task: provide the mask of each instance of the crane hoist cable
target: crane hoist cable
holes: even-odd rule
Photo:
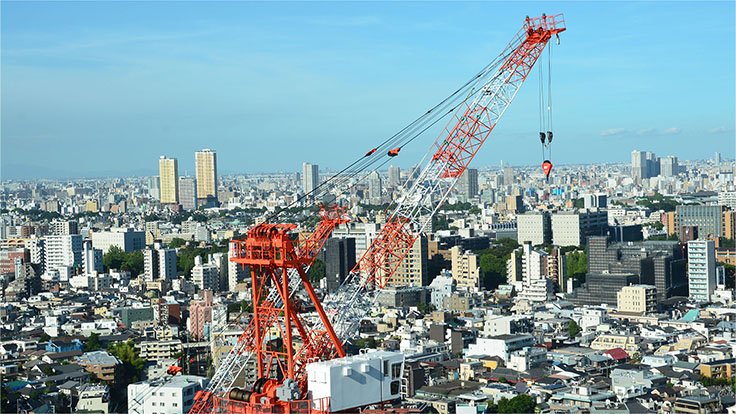
[[[369,168],[379,160],[381,156],[375,157],[382,148],[402,148],[413,141],[427,130],[453,112],[461,105],[477,94],[481,89],[475,90],[474,86],[481,83],[487,75],[495,72],[496,67],[502,63],[509,54],[497,57],[479,72],[449,96],[433,107],[395,134],[385,140],[376,147],[372,149],[332,176],[318,185],[311,191],[299,197],[284,208],[277,211],[265,219],[266,223],[279,216],[284,211],[308,198],[316,198],[320,195],[326,194],[329,190],[328,185],[333,183],[333,187],[340,187],[351,180],[357,175]],[[458,101],[465,91],[469,91],[462,100]],[[384,165],[387,161],[380,164]]]
[[[437,106],[424,114],[427,115],[434,110],[434,118],[427,118],[422,120],[412,127],[412,130],[397,137],[393,140],[384,142],[384,147],[389,147],[398,146],[387,153],[389,157],[395,156],[399,150],[413,141],[442,119],[456,111],[458,107],[467,102],[481,92],[482,89],[475,89],[474,85],[484,80],[482,76],[497,67],[501,60],[506,58],[508,54],[502,56],[491,64],[483,71],[473,79],[473,82],[466,82],[464,89],[470,89],[465,98],[452,106],[452,102],[457,102],[458,97],[451,101],[445,98],[446,103],[441,107]],[[331,179],[323,183],[319,187],[324,187],[327,182],[337,178],[337,182],[333,183],[333,187],[340,188],[352,181],[354,177],[369,168],[379,160],[381,156],[371,159],[367,164],[362,164],[354,170],[346,172],[346,176],[340,177],[333,176]],[[368,152],[366,156],[372,155],[381,147],[377,147]],[[328,192],[330,188],[323,188],[322,191]],[[452,95],[459,95],[458,90]],[[385,165],[385,161],[380,165]]]
[[[539,135],[541,143],[542,157],[542,168],[548,183],[549,177],[553,166],[551,161],[552,155],[553,128],[552,117],[552,78],[551,67],[552,45],[550,44],[547,48],[546,94],[545,91],[545,76],[543,63],[539,65],[539,118],[540,130]]]

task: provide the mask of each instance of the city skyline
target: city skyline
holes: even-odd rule
[[[306,159],[327,170],[338,170],[431,107],[483,66],[519,27],[525,14],[539,14],[539,6],[493,3],[430,4],[419,11],[401,4],[294,5],[236,3],[204,8],[195,2],[174,8],[161,4],[3,3],[2,179],[49,178],[155,174],[151,164],[161,152],[183,160],[180,171],[194,172],[194,162],[184,155],[203,147],[219,149],[221,174],[295,170]],[[718,150],[730,159],[734,153],[733,2],[709,3],[673,3],[665,9],[642,3],[620,5],[567,3],[553,13],[563,12],[571,28],[554,51],[555,142],[552,160],[556,165],[626,161],[634,148],[685,159],[709,158]],[[536,72],[473,165],[477,169],[505,161],[513,166],[538,164]],[[416,163],[440,130],[428,132],[403,152],[396,163],[403,168]],[[661,20],[680,28],[679,36],[667,39],[656,35]],[[256,156],[274,150],[273,142],[281,143],[278,158]],[[284,109],[278,96],[290,92],[290,106]],[[70,166],[64,158],[73,154],[85,161]],[[175,16],[153,25],[160,16]],[[177,151],[169,151],[171,141],[177,143]],[[482,42],[466,42],[480,36]]]

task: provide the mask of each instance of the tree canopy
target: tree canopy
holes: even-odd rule
[[[518,247],[518,243],[514,240],[509,238],[503,238],[498,240],[489,248],[475,252],[479,255],[484,287],[489,290],[496,289],[499,285],[507,282],[507,263],[511,253]]]
[[[326,267],[324,262],[316,258],[313,263],[308,270],[307,275],[309,280],[312,285],[317,285],[321,279],[326,278]]]
[[[106,270],[117,269],[131,272],[132,275],[135,276],[143,272],[144,268],[144,259],[142,251],[124,252],[119,246],[111,246],[107,253],[103,254],[103,264]]]
[[[536,403],[532,397],[527,394],[521,394],[509,399],[503,398],[498,401],[498,405],[490,402],[485,412],[488,413],[500,413],[498,414],[513,413],[526,414],[533,413]]]

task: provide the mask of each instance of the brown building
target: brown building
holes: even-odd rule
[[[729,358],[731,359],[718,360],[700,364],[700,372],[701,376],[709,378],[732,379],[736,373],[736,358]]]
[[[83,367],[88,372],[94,375],[102,381],[113,383],[117,382],[120,367],[122,367],[121,361],[105,351],[95,351],[91,352],[87,352],[77,358],[77,363]]]
[[[15,273],[15,263],[16,259],[20,259],[22,263],[28,263],[30,259],[29,253],[27,249],[21,248],[15,248],[17,249],[5,250],[0,250],[0,274],[11,274]]]

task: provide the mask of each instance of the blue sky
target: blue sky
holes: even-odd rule
[[[556,163],[584,163],[628,160],[634,148],[687,159],[708,158],[716,151],[734,157],[735,90],[734,2],[559,2],[553,3],[336,2],[316,3],[258,2],[1,2],[1,154],[3,178],[64,177],[155,174],[160,154],[179,158],[181,173],[192,173],[195,149],[215,148],[222,173],[298,170],[304,160],[337,170],[439,102],[500,53],[527,16],[564,12],[568,28],[552,51],[555,140],[552,161]],[[473,163],[477,168],[502,162],[529,166],[541,162],[538,138],[538,76],[534,72]],[[418,161],[439,132],[432,131],[401,152],[400,165],[407,166]]]

